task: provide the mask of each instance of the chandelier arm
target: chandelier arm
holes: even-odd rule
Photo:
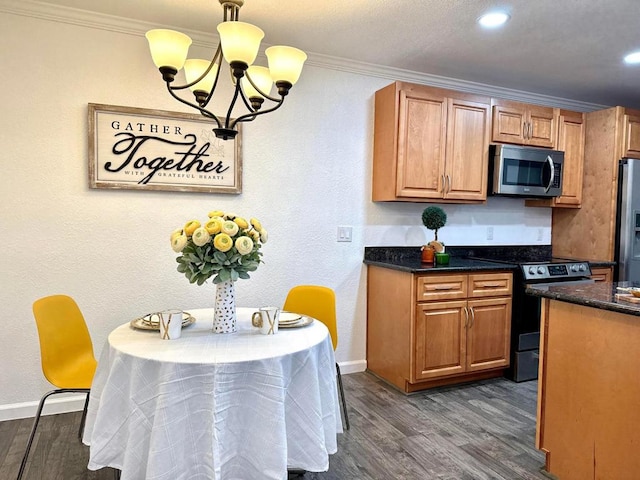
[[[230,121],[232,112],[238,97],[240,89],[240,82],[238,81],[236,85],[236,86],[233,97],[228,110],[227,113],[225,120],[225,128],[233,128],[233,126],[230,126]],[[237,121],[232,123],[232,125],[236,125],[234,124],[238,122]]]
[[[283,104],[284,100],[284,95],[280,100],[276,99],[277,105],[269,109],[263,110],[242,115],[236,118],[231,124],[230,128],[235,128],[235,125],[240,122],[252,121],[258,116],[275,111]]]
[[[198,81],[203,78],[209,71],[212,67],[215,62],[218,61],[218,67],[214,81],[211,89],[203,103],[201,107],[206,107],[212,98],[217,87],[217,84],[220,76],[220,72],[222,65],[222,56],[221,43],[219,43],[213,58],[207,70],[203,75]]]
[[[279,102],[282,100],[277,98],[269,96],[269,95],[264,93],[253,81],[250,76],[248,72],[245,75],[252,86],[265,98],[270,100],[274,102]]]
[[[217,116],[208,110],[204,109],[198,105],[185,100],[174,93],[169,83],[167,81],[167,88],[172,97],[178,101],[190,107],[197,109],[205,117],[213,119],[217,124],[219,128],[222,128],[222,124]]]

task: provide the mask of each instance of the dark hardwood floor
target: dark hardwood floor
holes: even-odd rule
[[[339,452],[331,457],[329,472],[307,473],[302,478],[309,480],[392,480],[400,479],[495,480],[548,479],[541,471],[545,458],[534,446],[537,382],[514,383],[505,379],[496,379],[459,386],[438,388],[409,396],[400,393],[370,374],[358,373],[343,376],[351,426],[350,430],[339,436]],[[86,469],[89,449],[77,440],[80,412],[43,417],[31,453],[24,480],[114,480],[114,470],[108,469],[93,472]],[[0,479],[12,479],[16,477],[32,423],[31,419],[0,422]]]

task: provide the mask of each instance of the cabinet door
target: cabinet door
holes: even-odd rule
[[[509,350],[510,344],[511,308],[512,301],[510,297],[500,297],[468,301],[468,307],[470,318],[467,330],[466,371],[475,371],[508,366],[510,362]]]
[[[562,194],[556,198],[553,206],[558,207],[566,206],[571,207],[580,207],[582,198],[583,173],[584,157],[585,129],[582,113],[578,113],[562,112],[559,123],[558,143],[557,149],[565,152],[563,167]]]
[[[415,334],[415,355],[413,372],[415,376],[413,381],[461,373],[465,371],[466,351],[466,330],[467,318],[466,301],[452,301],[450,302],[434,302],[418,304],[416,311]]]
[[[528,106],[528,122],[526,139],[525,144],[533,146],[546,147],[552,148],[556,145],[557,127],[557,113],[553,108],[538,106]]]
[[[489,128],[489,105],[450,98],[448,102],[447,140],[444,197],[448,199],[471,200],[486,200],[488,165]]]
[[[625,157],[640,158],[640,116],[630,115],[624,115],[624,144],[623,148]]]
[[[419,91],[409,91],[401,90],[400,95],[398,149],[398,155],[396,193],[398,197],[435,198],[442,198],[444,183],[445,148],[447,105],[445,97],[434,95]]]
[[[516,102],[492,100],[492,142],[521,144],[525,144],[525,133],[527,117],[527,112],[523,105]]]

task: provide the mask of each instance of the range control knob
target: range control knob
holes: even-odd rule
[[[531,266],[528,270],[529,274],[534,275],[535,275],[536,271],[535,267]]]
[[[577,272],[578,270],[578,266],[574,264],[572,266],[571,264],[570,270],[573,272]],[[581,265],[580,267],[581,271],[583,268]]]
[[[545,271],[544,267],[540,266],[537,269],[537,273],[540,274],[544,274],[545,272]]]
[[[587,269],[586,268],[584,264],[580,264],[579,267],[579,271],[583,272]]]

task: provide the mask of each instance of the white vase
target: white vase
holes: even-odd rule
[[[216,292],[214,313],[213,328],[213,333],[232,333],[237,331],[237,324],[235,300],[235,287],[234,282],[230,281],[220,283],[216,284]]]

